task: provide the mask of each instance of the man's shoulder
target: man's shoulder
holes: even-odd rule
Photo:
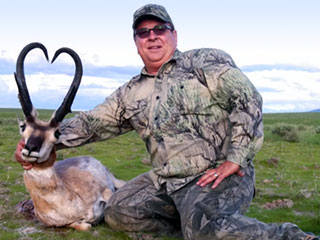
[[[133,82],[137,81],[141,78],[141,74],[136,74],[138,75],[135,75],[128,81],[131,82],[133,81]]]
[[[128,82],[124,84],[124,88],[128,88],[130,89],[139,82],[141,78],[141,74],[140,73],[136,75],[131,78]]]
[[[230,56],[226,52],[220,49],[214,48],[196,48],[198,49],[193,49],[186,51],[181,54],[186,55],[214,55],[219,56],[223,55]]]
[[[236,67],[236,65],[230,55],[224,51],[220,49],[212,48],[200,48],[198,49],[194,49],[181,53],[182,58],[186,61],[190,61],[193,66],[200,67],[213,64],[228,64],[234,67]]]

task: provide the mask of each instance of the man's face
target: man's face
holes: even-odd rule
[[[155,31],[150,31],[150,35],[146,38],[142,38],[137,35],[135,38],[135,42],[138,52],[142,59],[145,65],[148,72],[152,74],[155,74],[163,64],[171,58],[176,48],[177,44],[177,35],[176,31],[166,30],[163,35],[158,35],[153,32]],[[146,28],[151,29],[158,25],[165,24],[160,21],[155,20],[151,20],[146,19],[139,24],[136,29]]]

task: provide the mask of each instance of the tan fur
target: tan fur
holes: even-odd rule
[[[99,174],[102,176],[96,176],[90,171],[90,167],[87,169],[77,165],[70,165],[70,161],[75,160],[79,162],[88,161],[88,164],[100,165],[101,163],[90,157],[78,157],[78,159],[66,159],[59,163],[59,168],[57,165],[47,168],[35,168],[24,172],[24,181],[27,188],[33,201],[36,215],[39,220],[48,226],[54,226],[58,227],[63,226],[71,227],[82,231],[90,229],[91,224],[98,222],[102,218],[106,204],[115,189],[114,186],[115,181],[119,182],[123,185],[125,182],[121,180],[116,180],[112,174],[101,165],[100,168],[105,170]],[[98,205],[101,209],[96,209]],[[58,170],[63,168],[63,171]]]

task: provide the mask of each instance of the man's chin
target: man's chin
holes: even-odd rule
[[[152,51],[154,52],[150,52],[148,55],[148,60],[152,62],[158,62],[162,60],[163,58],[162,54],[160,52]]]

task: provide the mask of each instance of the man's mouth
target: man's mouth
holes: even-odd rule
[[[160,49],[162,47],[160,46],[151,46],[147,48],[151,50],[157,49]]]

